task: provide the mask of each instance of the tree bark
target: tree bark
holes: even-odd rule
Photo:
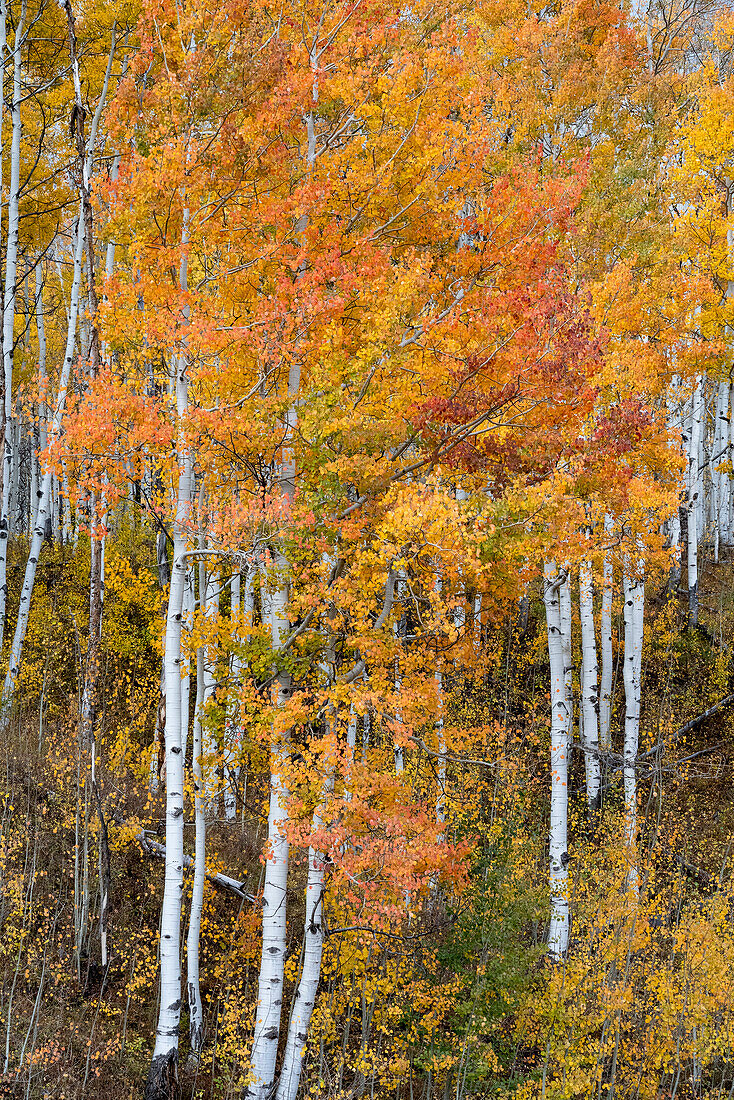
[[[582,562],[579,572],[579,593],[582,646],[581,692],[584,736],[583,742],[588,805],[592,813],[599,808],[601,792],[599,757],[598,714],[598,666],[593,611],[593,591],[591,566],[589,562]]]
[[[14,462],[13,393],[14,326],[17,283],[17,261],[19,237],[19,219],[21,140],[22,127],[21,106],[24,98],[22,80],[22,48],[25,40],[24,29],[27,7],[26,0],[22,0],[20,17],[15,29],[13,52],[13,98],[11,112],[12,126],[5,277],[3,309],[4,433],[2,493],[0,504],[0,651],[3,645],[7,600],[7,555],[10,526],[9,510],[12,475]]]
[[[688,521],[687,540],[687,564],[689,625],[696,626],[698,622],[699,605],[698,592],[698,545],[700,533],[699,522],[699,499],[700,487],[699,454],[701,438],[701,426],[703,406],[703,389],[702,378],[699,374],[696,379],[691,408],[690,430],[687,436],[688,457],[687,500],[687,517]]]
[[[549,844],[551,909],[548,945],[550,955],[556,961],[560,960],[568,949],[570,921],[567,837],[568,823],[568,763],[570,736],[570,710],[567,697],[564,641],[561,624],[561,603],[559,589],[568,582],[565,574],[558,571],[554,561],[548,561],[544,567],[544,600],[546,611],[551,684],[551,795]]]
[[[203,1039],[203,1014],[200,990],[199,961],[199,946],[205,875],[206,841],[205,794],[201,759],[202,753],[202,713],[205,702],[204,651],[201,646],[197,648],[197,688],[193,730],[192,761],[194,782],[195,838],[195,856],[191,906],[187,944],[187,986],[188,990],[190,1043],[192,1051],[198,1056],[201,1050]]]
[[[224,804],[225,816],[228,821],[235,821],[237,807],[236,794],[239,769],[238,761],[241,736],[241,728],[239,720],[239,707],[236,699],[228,704],[226,717],[223,767],[224,789]],[[230,621],[233,632],[237,632],[238,641],[242,615],[241,586],[241,574],[233,571],[230,583]],[[232,653],[231,670],[232,681],[235,693],[239,685],[241,674],[241,660],[238,653]]]
[[[614,575],[611,552],[608,548],[604,555],[603,568],[602,594],[600,618],[601,656],[601,681],[599,719],[599,744],[602,751],[607,752],[611,750],[611,713],[613,678],[612,617]],[[604,529],[607,536],[611,535],[613,527],[612,517],[607,514],[604,521]]]
[[[637,800],[635,767],[638,752],[641,698],[641,668],[644,616],[644,562],[641,558],[637,565],[638,572],[635,576],[626,567],[623,578],[624,600],[624,651],[625,725],[624,750],[625,838],[628,851],[628,888],[636,895],[639,889],[636,848],[637,834]]]
[[[324,855],[311,844],[308,855],[308,874],[305,895],[305,912],[303,958],[302,969],[291,1014],[276,1100],[296,1100],[301,1076],[303,1057],[308,1036],[308,1030],[318,989],[324,937],[323,920],[323,905],[325,866]],[[325,804],[333,787],[333,765],[328,765],[322,792],[321,803],[314,812],[311,832],[316,833],[323,828],[322,816]]]
[[[184,825],[181,690],[181,639],[184,596],[187,575],[186,550],[190,514],[193,476],[192,461],[186,438],[184,421],[188,413],[188,364],[185,354],[175,358],[175,389],[178,430],[176,449],[178,469],[178,484],[175,517],[173,527],[173,561],[166,622],[164,669],[165,674],[166,855],[161,922],[160,965],[160,1001],[155,1045],[145,1090],[145,1100],[167,1100],[175,1095],[178,1085],[178,1042],[181,1006],[181,981],[180,948],[184,853],[183,848],[183,829]],[[181,258],[180,283],[182,290],[188,285],[186,252]],[[189,211],[185,207],[183,217],[182,244],[188,244]]]

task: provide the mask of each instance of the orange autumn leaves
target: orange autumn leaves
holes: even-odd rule
[[[590,551],[583,530],[607,511],[630,514],[625,536],[659,546],[659,524],[675,505],[677,466],[667,435],[662,394],[681,327],[663,325],[691,288],[672,294],[668,268],[650,275],[631,245],[615,259],[609,233],[601,245],[590,194],[605,168],[580,137],[549,151],[538,129],[513,142],[504,123],[518,115],[497,75],[512,18],[499,25],[489,8],[411,6],[355,2],[290,5],[275,25],[266,5],[221,4],[216,11],[158,3],[143,6],[138,51],[112,107],[109,130],[121,153],[119,178],[99,190],[106,238],[116,243],[115,271],[106,284],[101,326],[111,356],[69,423],[64,448],[79,485],[104,488],[106,506],[140,481],[164,525],[170,522],[177,471],[174,441],[183,438],[194,459],[204,506],[191,517],[191,537],[203,523],[213,548],[239,566],[284,551],[292,568],[289,619],[301,631],[284,654],[249,656],[260,671],[269,660],[286,661],[298,683],[286,711],[306,741],[325,704],[373,711],[391,738],[407,746],[434,733],[436,654],[472,666],[473,650],[456,626],[468,590],[485,593],[484,612],[520,591],[548,553],[571,560]],[[590,77],[613,57],[617,103],[632,67],[629,27],[583,34],[584,9],[574,7],[575,47],[587,57],[557,96],[555,131],[565,134],[581,88],[603,94]],[[381,829],[410,815],[395,804],[385,760],[374,767],[385,783]],[[287,451],[296,468],[293,501],[273,493],[273,478]],[[189,383],[189,412],[177,424],[172,377],[183,362]],[[406,578],[406,590],[375,631],[391,570]],[[323,689],[322,651],[338,637],[336,685]],[[544,54],[562,49],[555,23],[535,15]],[[258,687],[251,707],[255,737],[267,727],[269,699]],[[371,682],[340,683],[358,658],[369,666]],[[518,85],[533,119],[541,106],[539,87]],[[634,117],[627,132],[609,136],[630,154]],[[660,227],[651,255],[665,253],[665,231]],[[411,646],[397,639],[402,619]]]

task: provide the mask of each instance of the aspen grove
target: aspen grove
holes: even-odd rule
[[[725,0],[413,0],[109,0],[0,0],[0,292],[2,296],[2,459],[0,463],[0,1096],[31,1100],[720,1100],[734,1093],[734,8]]]

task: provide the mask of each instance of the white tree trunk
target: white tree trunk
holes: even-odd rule
[[[706,398],[708,378],[705,373],[701,379],[701,399],[700,422],[698,437],[698,487],[696,505],[698,514],[697,525],[698,543],[705,541],[709,516],[707,507],[709,495],[706,491],[706,478],[709,468],[706,452],[706,443],[707,413]]]
[[[636,894],[639,888],[638,883],[636,848],[637,822],[636,763],[638,753],[641,697],[641,669],[644,617],[644,562],[638,561],[638,575],[631,575],[627,567],[623,576],[624,599],[624,669],[625,707],[624,772],[625,810],[625,837],[628,849],[628,886]]]
[[[288,793],[282,773],[289,742],[289,732],[275,723],[271,745],[271,769],[268,823],[268,846],[263,897],[262,950],[258,988],[258,1003],[252,1050],[248,1095],[255,1100],[269,1100],[274,1081],[281,1018],[286,940],[286,903],[289,851],[285,829]],[[287,580],[287,562],[280,555],[275,564],[284,572],[268,600],[273,650],[278,649],[286,638],[288,629],[286,614],[288,597]],[[276,705],[282,705],[290,695],[291,687],[289,674],[280,671],[275,681]]]
[[[11,478],[8,511],[8,534],[10,538],[19,532],[19,501],[20,479],[22,425],[22,415],[18,402],[16,402],[15,416],[13,418],[11,427],[12,449]]]
[[[258,1004],[253,1039],[247,1095],[255,1100],[270,1100],[274,1081],[281,1021],[286,943],[286,904],[289,852],[286,830],[288,793],[283,774],[283,767],[290,743],[290,730],[280,722],[279,712],[292,694],[291,674],[282,670],[277,672],[273,687],[275,713],[270,752],[270,795],[268,819],[268,846],[263,897],[262,948],[258,985]],[[290,578],[290,564],[280,550],[275,548],[272,587],[268,578],[261,579],[261,592],[267,593],[263,603],[263,614],[267,606],[271,628],[271,642],[274,652],[281,648],[289,632],[288,610]],[[296,425],[296,399],[300,385],[300,364],[294,359],[289,370],[288,391],[291,402],[286,418],[284,446],[278,480],[280,496],[291,503],[295,493],[295,460],[291,447]]]
[[[395,621],[394,628],[394,633],[397,643],[397,649],[394,661],[394,679],[395,713],[396,722],[399,727],[402,723],[402,711],[400,705],[400,697],[402,689],[402,678],[400,668],[400,657],[403,637],[405,632],[403,623],[402,598],[405,585],[400,579],[397,583],[398,599],[400,603],[400,618]],[[402,744],[395,741],[394,748],[395,771],[399,776],[404,770],[404,754]]]
[[[308,857],[308,874],[305,895],[305,911],[303,957],[301,974],[290,1019],[282,1066],[275,1100],[296,1100],[301,1076],[302,1062],[308,1035],[308,1030],[314,1006],[319,983],[324,934],[323,926],[324,854],[310,845]],[[312,828],[314,833],[323,827],[323,806],[333,787],[333,767],[328,766],[322,794],[322,804],[318,806],[313,815]]]
[[[729,454],[729,415],[730,383],[727,377],[719,383],[717,402],[717,441],[714,458],[715,474],[717,493],[717,550],[719,545],[728,546],[731,540],[729,527],[730,509],[730,480],[728,468]]]
[[[551,913],[548,940],[549,953],[554,960],[560,960],[568,949],[570,917],[567,838],[568,820],[568,757],[570,746],[570,712],[566,687],[566,664],[561,619],[561,604],[559,590],[566,581],[564,573],[559,574],[554,561],[548,561],[544,567],[544,600],[546,611],[551,683],[551,796],[549,841]]]
[[[181,713],[181,748],[182,768],[185,772],[187,755],[190,705],[190,685],[191,681],[190,662],[188,647],[182,653]],[[190,636],[193,626],[194,604],[194,573],[193,568],[190,564],[187,568],[183,601],[183,619],[182,628],[186,636]]]
[[[6,727],[9,717],[21,661],[38,561],[45,536],[46,524],[51,508],[54,479],[52,467],[48,467],[44,473],[40,501],[26,566],[18,616],[0,703],[0,728]],[[61,369],[51,428],[52,439],[57,439],[60,432],[71,375],[74,353],[74,344],[78,313],[82,268],[83,242],[83,226],[81,209],[77,222],[69,322],[64,358]]]
[[[437,745],[438,750],[437,767],[436,822],[440,830],[437,836],[437,841],[442,844],[445,840],[446,802],[446,744],[444,722],[443,676],[440,662],[441,658],[437,657],[437,666],[435,675],[438,711],[436,723]]]
[[[167,1100],[169,1092],[168,1082],[177,1079],[179,1030],[181,1007],[181,977],[180,950],[184,855],[184,780],[182,750],[181,675],[181,640],[184,598],[188,568],[186,554],[193,485],[193,467],[183,423],[189,408],[187,359],[183,354],[174,359],[176,410],[178,427],[176,449],[178,483],[173,535],[173,558],[166,623],[164,662],[166,712],[165,719],[166,805],[165,843],[166,851],[163,900],[161,914],[160,961],[160,1001],[155,1045],[145,1091],[145,1100]],[[189,210],[183,210],[182,244],[188,244]],[[187,260],[185,252],[180,267],[180,285],[183,290],[187,285]]]
[[[732,410],[729,417],[728,428],[728,437],[727,442],[728,446],[726,458],[727,464],[726,476],[728,489],[729,511],[728,521],[729,545],[734,544],[734,492],[732,492],[732,480],[731,464],[734,459],[734,394],[732,394]]]
[[[699,459],[703,406],[703,391],[702,378],[699,374],[696,379],[691,408],[690,429],[687,437],[688,471],[687,483],[688,489],[688,538],[687,561],[689,621],[692,626],[697,625],[699,605],[698,594],[698,547],[700,531],[699,526],[699,508],[700,482]]]
[[[62,465],[62,482],[60,486],[57,478],[56,483],[56,497],[57,501],[56,514],[56,529],[55,534],[57,543],[62,541],[66,546],[73,542],[75,549],[77,545],[78,529],[74,528],[72,517],[67,469],[65,461]]]
[[[564,571],[565,579],[560,587],[559,592],[560,623],[563,643],[566,702],[568,710],[569,736],[572,737],[574,724],[573,689],[572,619],[572,600],[569,570],[565,567]]]
[[[345,802],[350,803],[352,799],[353,767],[355,759],[356,740],[358,719],[354,705],[350,706],[347,730],[347,756],[345,772],[344,789],[344,796]]]
[[[22,78],[22,47],[25,41],[24,28],[27,7],[26,0],[22,0],[20,17],[15,29],[13,52],[13,99],[11,112],[12,126],[5,277],[3,309],[3,363],[5,392],[4,405],[4,448],[2,478],[2,495],[0,503],[0,651],[3,643],[7,601],[7,555],[9,531],[9,511],[11,484],[14,458],[13,438],[13,376],[14,330],[19,232],[19,212],[22,120],[21,107],[24,97]],[[83,239],[83,229],[78,230]]]
[[[599,809],[601,790],[600,775],[598,723],[598,665],[593,610],[593,592],[591,564],[583,561],[579,570],[579,595],[582,649],[581,694],[584,738],[583,743],[588,804],[591,811]]]
[[[612,622],[613,586],[613,562],[610,548],[604,554],[601,610],[600,615],[601,656],[602,662],[599,719],[599,744],[602,751],[607,752],[611,750],[611,712],[613,677]],[[607,538],[611,535],[613,528],[612,516],[606,514],[604,522],[604,528]]]
[[[674,592],[678,589],[680,582],[681,532],[680,509],[676,508],[668,521],[667,536],[668,545],[672,551],[672,562],[668,584],[670,590]],[[681,414],[680,399],[680,380],[677,374],[673,374],[667,400],[668,411],[667,416],[668,427],[671,432],[684,431],[683,418]],[[669,444],[677,451],[679,444],[675,438]]]
[[[203,1040],[203,1013],[200,990],[199,967],[199,947],[205,876],[206,843],[205,793],[201,759],[202,753],[202,730],[201,719],[205,696],[204,649],[198,646],[196,663],[197,675],[196,703],[193,726],[192,764],[194,780],[195,840],[194,873],[187,945],[187,980],[190,1020],[189,1024],[191,1049],[196,1055],[200,1053]]]
[[[236,698],[228,707],[226,720],[224,752],[224,806],[226,820],[233,821],[236,817],[236,785],[239,772],[238,761],[241,730],[239,719],[239,708]],[[239,639],[239,629],[242,621],[241,600],[241,574],[233,571],[230,588],[230,615],[231,627]],[[231,660],[231,675],[235,693],[239,685],[241,674],[241,661],[238,653],[233,653]]]
[[[370,745],[371,723],[371,714],[368,708],[364,713],[363,718],[362,743],[362,762],[366,761]],[[369,675],[366,668],[363,674],[363,682],[365,686],[369,684]]]
[[[31,534],[35,525],[40,497],[40,481],[43,477],[39,470],[38,455],[39,445],[37,424],[33,424],[31,430],[30,437],[30,499],[29,530]]]
[[[219,594],[220,588],[219,569],[214,566],[208,569],[201,563],[200,568],[200,598],[205,617],[210,628],[215,624],[219,614]],[[204,707],[212,697],[216,688],[216,664],[217,652],[216,645],[209,643],[205,646],[204,661]],[[204,770],[204,779],[207,804],[212,807],[218,800],[218,788],[215,771],[210,762]],[[211,759],[216,753],[216,742],[208,725],[203,726],[203,754]]]

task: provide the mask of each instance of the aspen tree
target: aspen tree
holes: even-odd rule
[[[446,805],[446,781],[447,777],[446,758],[447,749],[444,722],[444,703],[443,676],[440,660],[437,656],[437,666],[435,675],[438,707],[438,713],[436,721],[437,745],[438,752],[437,765],[436,823],[443,829],[438,836],[438,841],[442,843],[445,839]]]
[[[601,791],[600,786],[598,715],[598,669],[593,610],[593,591],[591,565],[587,560],[579,566],[579,598],[582,650],[581,687],[581,707],[583,715],[583,746],[586,776],[588,808],[593,811],[599,808]]]
[[[187,755],[189,724],[191,672],[188,645],[183,649],[182,658],[181,715],[182,729],[181,733],[182,765],[185,771]],[[183,600],[183,629],[188,637],[191,633],[193,627],[194,605],[194,571],[192,565],[188,565]]]
[[[730,514],[729,436],[729,414],[730,382],[727,377],[719,382],[716,411],[716,435],[713,458],[714,468],[713,472],[716,497],[715,560],[718,561],[720,543],[727,547],[731,542],[729,522]]]
[[[559,600],[560,622],[563,643],[564,665],[565,692],[568,709],[569,736],[573,737],[574,719],[573,694],[573,667],[572,632],[573,619],[572,596],[570,579],[568,567],[566,565],[563,570],[564,579],[559,588]]]
[[[286,904],[289,852],[285,829],[288,793],[284,781],[283,770],[291,732],[282,726],[277,712],[285,706],[292,692],[291,676],[286,670],[276,670],[273,687],[276,715],[270,749],[270,798],[268,816],[268,846],[263,897],[262,948],[258,985],[258,1004],[254,1030],[247,1093],[254,1100],[269,1100],[274,1081],[281,1023],[286,941]],[[293,449],[297,420],[297,401],[301,384],[301,364],[296,353],[289,366],[287,385],[288,406],[286,410],[280,468],[277,472],[277,492],[281,500],[292,506],[295,494],[295,455]],[[290,564],[280,548],[273,548],[275,588],[269,600],[272,648],[277,652],[283,644],[289,631]],[[304,104],[305,152],[303,167],[307,176],[312,174],[316,157],[316,112],[319,100],[317,67],[320,54],[317,49],[321,27],[319,26],[309,52],[309,67],[311,75],[311,103]],[[301,241],[308,224],[308,214],[304,212],[296,221],[296,233]],[[303,272],[305,259],[298,273]]]
[[[34,308],[38,346],[38,378],[39,392],[37,436],[34,440],[40,452],[45,451],[47,444],[47,377],[46,344],[43,299],[44,273],[42,259],[39,255],[35,268],[35,285]],[[34,453],[33,465],[36,483],[36,493],[33,505],[31,535],[35,527],[38,510],[42,496],[41,484],[43,477],[38,454]]]
[[[347,755],[345,768],[344,795],[345,802],[350,803],[352,799],[353,770],[355,761],[355,754],[356,748],[358,719],[354,704],[351,704],[349,711],[346,742],[347,742]]]
[[[437,648],[435,678],[438,710],[436,721],[437,745],[438,750],[437,767],[436,823],[441,827],[445,826],[446,814],[446,755],[447,749],[444,722],[444,692],[442,659]],[[436,594],[440,595],[442,588],[442,580],[440,575],[436,578],[435,587]],[[445,839],[443,831],[439,837],[440,842]],[[481,620],[479,633],[481,637]]]
[[[701,487],[699,466],[703,410],[703,378],[699,374],[695,380],[694,390],[691,401],[690,428],[684,438],[687,448],[687,506],[688,524],[687,555],[688,597],[689,621],[693,627],[698,624],[698,548],[700,532],[699,524],[700,512],[699,508]]]
[[[274,1081],[280,1029],[286,947],[286,902],[288,875],[289,847],[285,830],[288,793],[283,774],[291,734],[278,715],[292,693],[291,673],[282,669],[275,672],[273,690],[275,713],[270,750],[270,792],[268,816],[268,848],[263,895],[262,948],[258,985],[258,1006],[254,1029],[248,1094],[256,1100],[267,1100]],[[267,611],[270,622],[272,650],[278,652],[288,635],[289,564],[284,554],[276,548],[273,553],[274,567],[269,576],[263,568],[263,585],[268,590],[272,579],[272,592],[268,592]],[[281,463],[277,476],[277,486],[281,498],[292,502],[295,491],[295,461],[292,448],[297,419],[295,400],[300,386],[300,365],[296,359],[290,366],[288,378],[288,406]]]
[[[200,566],[200,601],[207,625],[210,630],[215,626],[219,615],[219,602],[220,586],[219,569],[214,565],[207,569],[202,562]],[[216,688],[216,644],[211,642],[206,645],[204,653],[204,707],[212,699]],[[210,764],[204,771],[204,779],[207,805],[211,808],[218,800],[216,777]],[[216,752],[216,743],[207,724],[202,739],[204,755],[211,758]]]
[[[283,774],[289,744],[289,730],[279,725],[277,708],[270,751],[270,792],[268,816],[268,847],[263,895],[262,948],[258,987],[258,1005],[254,1031],[248,1094],[260,1100],[266,1100],[272,1088],[274,1078],[280,1028],[286,943],[286,904],[289,850],[285,829],[288,793]],[[280,554],[275,561],[282,571],[269,601],[269,612],[272,648],[279,649],[287,635],[289,625],[286,616],[288,594],[286,586],[287,563]],[[278,672],[274,686],[276,708],[282,707],[289,697],[291,690],[290,676],[285,672]]]
[[[239,773],[238,755],[241,736],[241,725],[239,721],[239,710],[236,700],[227,708],[223,762],[224,796],[225,817],[232,822],[236,816],[236,786]],[[230,618],[231,628],[238,633],[241,627],[242,616],[241,575],[239,571],[233,570],[230,581]],[[231,658],[231,677],[234,690],[238,688],[242,672],[242,662],[236,651]]]
[[[18,245],[19,241],[19,216],[22,124],[21,107],[25,97],[22,79],[22,52],[27,32],[25,28],[28,0],[22,0],[20,16],[16,25],[12,51],[13,75],[13,88],[11,114],[12,126],[8,204],[8,219],[3,307],[4,432],[4,443],[2,481],[2,497],[0,503],[0,650],[3,642],[7,601],[7,556],[10,531],[10,497],[13,468],[17,458],[14,441],[13,394],[13,366],[15,343],[14,327],[16,310]],[[1,20],[5,28],[6,15]]]
[[[167,1100],[178,1075],[178,1042],[181,1007],[181,976],[180,951],[183,868],[184,781],[182,745],[181,639],[186,583],[188,569],[186,556],[193,488],[193,461],[186,433],[185,421],[189,410],[188,360],[183,353],[174,358],[177,429],[176,454],[178,481],[173,529],[173,557],[166,622],[164,654],[165,696],[166,703],[165,716],[166,804],[164,891],[161,912],[160,975],[160,1000],[154,1050],[145,1090],[145,1100]],[[187,288],[187,254],[185,249],[189,235],[189,209],[184,206],[182,235],[183,251],[180,265],[179,282],[182,292]]]
[[[196,1056],[200,1053],[203,1040],[203,1014],[200,987],[199,964],[199,947],[205,876],[206,848],[206,801],[202,763],[203,746],[202,739],[202,716],[206,699],[205,690],[205,656],[203,647],[198,645],[196,653],[196,695],[192,743],[192,766],[194,782],[195,848],[194,872],[187,944],[187,982],[189,1013],[189,1030],[191,1050]],[[203,561],[199,565],[199,582],[200,602],[206,589],[205,567]]]
[[[308,874],[305,895],[305,914],[303,940],[303,961],[290,1018],[282,1065],[275,1100],[296,1100],[301,1077],[303,1059],[320,978],[324,938],[323,912],[325,857],[312,840],[308,850]],[[324,774],[321,802],[314,811],[312,823],[312,836],[323,828],[324,805],[333,788],[333,763],[328,759],[323,762]]]
[[[559,572],[553,560],[544,565],[544,601],[546,612],[551,684],[551,795],[549,848],[551,909],[548,943],[549,953],[554,960],[559,961],[569,948],[570,915],[567,837],[568,827],[568,758],[570,746],[570,709],[567,697],[566,676],[566,662],[561,616],[560,588],[568,583],[566,573]]]
[[[614,578],[611,550],[606,548],[603,559],[602,596],[601,603],[600,618],[601,677],[600,686],[599,717],[599,746],[602,751],[607,752],[611,750],[611,712],[613,677],[612,628],[612,611]],[[604,536],[608,539],[613,529],[612,517],[607,513],[604,518]]]
[[[630,562],[626,562],[623,578],[624,606],[624,653],[623,674],[625,693],[624,776],[625,808],[625,837],[629,853],[628,886],[636,896],[639,889],[636,852],[637,830],[637,796],[636,773],[639,737],[641,698],[641,670],[644,616],[644,560],[640,558],[636,564],[636,573],[632,573]]]

